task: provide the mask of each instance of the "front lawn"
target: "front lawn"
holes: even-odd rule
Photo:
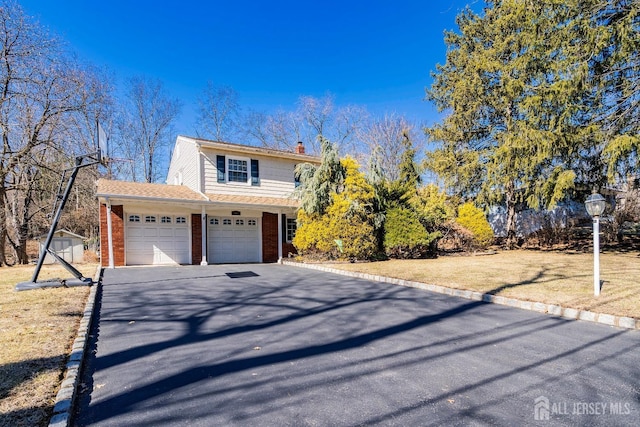
[[[418,260],[394,260],[366,263],[341,263],[328,265],[334,268],[360,272],[498,295],[514,298],[615,315],[640,318],[640,252],[603,252],[600,257],[600,278],[604,283],[599,297],[593,296],[593,255],[588,253],[521,250],[500,252],[493,255],[471,256],[442,256],[436,259]]]
[[[56,395],[64,374],[63,370],[79,325],[90,287],[48,288],[18,292],[14,290],[16,283],[30,280],[35,266],[0,267],[0,426],[48,426]],[[58,264],[43,266],[39,279],[72,277]],[[96,263],[76,266],[86,277],[93,277],[97,267]]]

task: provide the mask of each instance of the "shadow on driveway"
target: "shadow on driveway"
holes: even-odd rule
[[[629,409],[629,413],[590,415],[551,413],[550,418],[558,423],[637,425],[640,420],[640,334],[595,324],[568,321],[521,310],[289,266],[260,264],[194,267],[164,267],[106,270],[94,329],[91,355],[87,362],[75,425],[204,425],[351,425],[534,424],[534,400],[541,396],[572,408],[573,403],[605,402]]]

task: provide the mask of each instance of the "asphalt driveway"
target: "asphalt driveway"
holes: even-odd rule
[[[290,266],[262,264],[179,267],[128,268],[106,270],[97,303],[98,311],[75,418],[76,425],[125,426],[325,426],[390,425],[405,426],[460,425],[640,425],[640,332],[586,322],[564,320],[532,312]]]

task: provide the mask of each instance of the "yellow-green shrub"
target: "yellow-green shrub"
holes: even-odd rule
[[[432,252],[431,244],[439,235],[439,233],[428,233],[420,221],[416,213],[410,209],[398,206],[387,210],[384,231],[384,247],[386,255],[392,258],[424,258]]]
[[[492,243],[494,236],[493,231],[482,210],[478,208],[471,202],[467,202],[458,207],[458,216],[455,221],[473,234],[473,243],[478,248],[485,248]]]
[[[348,157],[340,161],[346,171],[342,191],[331,194],[331,202],[324,215],[309,215],[303,210],[298,211],[298,228],[292,243],[302,255],[314,255],[334,259],[367,259],[372,257],[376,250],[376,238],[373,225],[373,215],[371,206],[374,195],[373,189],[366,181],[363,174],[359,171],[357,162]],[[341,251],[335,240],[342,241]]]

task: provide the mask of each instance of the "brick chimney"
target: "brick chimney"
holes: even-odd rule
[[[299,141],[295,149],[295,153],[298,154],[305,154],[305,148],[302,141]]]

